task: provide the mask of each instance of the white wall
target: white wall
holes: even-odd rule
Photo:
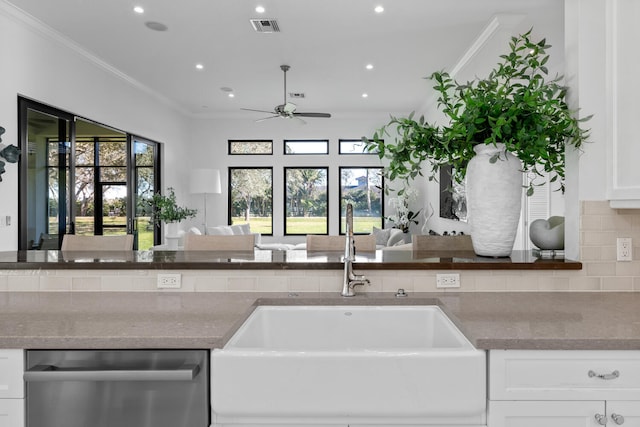
[[[2,139],[2,145],[18,144],[17,96],[22,95],[98,122],[160,142],[165,143],[164,170],[164,186],[172,185],[178,188],[184,186],[183,172],[188,154],[187,148],[189,140],[187,122],[179,112],[135,83],[106,70],[104,66],[93,61],[59,37],[17,11],[11,6],[0,0],[0,50],[2,57],[0,68],[0,125],[7,129]],[[0,227],[0,250],[17,250],[18,222],[18,191],[17,164],[9,164],[0,184],[0,215],[10,215],[12,219],[10,227]]]

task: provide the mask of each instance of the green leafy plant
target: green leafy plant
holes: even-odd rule
[[[468,162],[475,154],[473,147],[478,144],[505,144],[506,151],[513,152],[522,162],[523,170],[542,177],[544,172],[549,174],[551,182],[558,182],[560,190],[564,191],[565,166],[565,143],[579,149],[589,136],[589,131],[581,128],[581,123],[591,118],[577,119],[565,101],[567,88],[561,84],[562,76],[548,78],[548,60],[546,40],[532,41],[530,29],[527,33],[512,38],[509,44],[510,50],[486,77],[461,84],[444,71],[434,72],[427,78],[435,82],[434,88],[438,95],[438,105],[448,120],[448,124],[437,126],[426,122],[423,116],[416,120],[413,113],[404,118],[394,117],[374,134],[373,139],[363,138],[367,150],[389,160],[389,164],[385,169],[385,176],[392,180],[399,179],[408,181],[423,175],[423,162],[427,160],[431,163],[430,180],[434,179],[441,166],[452,165],[456,182],[463,182]],[[390,135],[389,128],[394,128],[398,135],[394,143],[385,143],[383,137]],[[526,195],[533,195],[535,179],[531,181]],[[499,161],[499,155],[492,158],[492,162]]]
[[[156,192],[147,202],[151,207],[151,213],[152,219],[157,226],[162,222],[168,223],[175,222],[179,222],[186,219],[195,217],[197,210],[184,207],[180,207],[177,205],[175,193],[173,187],[167,188],[168,194],[166,196]]]

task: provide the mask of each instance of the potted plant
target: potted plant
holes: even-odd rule
[[[530,31],[511,39],[509,51],[485,78],[460,84],[445,71],[434,72],[427,78],[435,82],[438,105],[449,122],[441,125],[427,123],[422,116],[416,120],[413,113],[404,118],[392,117],[390,121],[376,132],[371,140],[363,138],[368,150],[378,152],[380,158],[388,158],[389,164],[385,169],[386,178],[409,181],[423,174],[424,161],[431,162],[429,180],[436,179],[436,174],[443,165],[452,165],[455,181],[462,182],[466,178],[469,218],[474,246],[478,255],[508,256],[511,252],[519,215],[523,171],[539,177],[545,173],[564,191],[565,160],[564,155],[566,144],[579,149],[588,137],[588,132],[580,124],[590,118],[577,119],[565,102],[566,88],[561,84],[562,76],[549,78],[546,64],[550,58],[545,51],[550,47],[545,40],[532,41]],[[475,247],[483,232],[502,234],[504,229],[509,229],[506,239],[497,250]],[[387,143],[381,138],[389,133],[389,128],[394,128],[398,135],[394,143]],[[533,180],[527,184],[527,196],[532,194],[539,181]],[[488,170],[503,169],[501,176],[490,180]],[[505,201],[497,200],[499,196],[511,194],[511,198]],[[491,210],[485,214],[478,210],[488,204]],[[500,216],[512,207],[508,220]],[[472,172],[481,175],[477,179],[466,176]],[[482,190],[479,196],[476,189]]]
[[[179,222],[189,218],[194,218],[198,210],[178,206],[175,194],[173,187],[167,188],[168,195],[163,195],[158,192],[153,195],[147,202],[151,207],[151,218],[158,227],[163,221],[167,226],[165,237],[169,238],[168,243],[172,246],[177,246],[178,231],[177,227]]]
[[[402,189],[397,192],[397,196],[389,199],[389,204],[395,209],[395,214],[383,217],[392,224],[393,228],[399,229],[405,234],[409,232],[409,227],[413,224],[419,224],[418,217],[421,209],[415,212],[410,209],[409,205],[411,200],[415,199],[416,195],[415,191],[408,189]]]

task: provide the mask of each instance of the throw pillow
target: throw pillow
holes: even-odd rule
[[[233,235],[233,233],[230,226],[219,226],[217,227],[208,227],[207,230],[207,234],[212,235]]]
[[[243,223],[245,224],[241,224],[231,227],[238,227],[238,228],[240,231],[240,233],[236,233],[234,229],[234,234],[241,234],[245,235],[252,234],[250,228],[250,223]]]
[[[376,227],[373,227],[373,232],[371,233],[375,236],[376,244],[377,245],[386,246],[390,236],[391,232],[392,229],[380,229]]]

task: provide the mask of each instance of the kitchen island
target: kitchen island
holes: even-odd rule
[[[584,292],[512,292],[410,293],[408,297],[398,298],[387,292],[364,293],[352,298],[341,297],[338,293],[207,292],[0,292],[0,348],[26,349],[195,348],[206,349],[221,348],[257,305],[385,305],[394,304],[417,305],[439,305],[477,349],[613,350],[640,350],[640,294],[619,292],[594,293]]]

